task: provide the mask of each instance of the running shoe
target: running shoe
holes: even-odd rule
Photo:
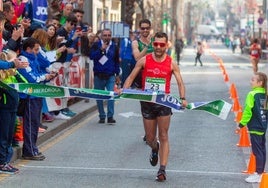
[[[166,180],[166,174],[165,170],[159,170],[156,177],[156,181],[162,182]]]
[[[54,115],[55,119],[58,119],[67,120],[71,119],[71,117],[64,115],[61,111],[58,115]]]
[[[7,163],[0,165],[0,173],[11,174],[15,174],[19,172],[19,170],[18,169],[13,167]]]
[[[26,160],[31,160],[42,161],[46,158],[43,154],[39,153],[37,155],[31,156],[27,156],[23,155],[22,158]]]
[[[246,178],[245,181],[248,183],[260,183],[261,181],[262,175],[255,172],[255,173]]]
[[[150,156],[150,163],[152,166],[156,166],[158,162],[158,156],[159,146],[159,142],[157,142],[157,148],[155,151],[153,148]]]
[[[72,117],[76,115],[76,113],[72,111],[68,108],[64,108],[66,109],[62,109],[61,112],[63,114],[66,116]]]
[[[44,113],[43,116],[42,120],[44,121],[42,122],[53,122],[55,119],[53,116],[48,113]]]

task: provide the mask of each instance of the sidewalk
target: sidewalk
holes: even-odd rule
[[[44,133],[40,133],[39,132],[37,145],[40,145],[54,136],[65,129],[75,124],[83,119],[90,113],[96,110],[97,110],[96,101],[92,98],[87,104],[84,99],[80,101],[69,106],[69,107],[72,111],[77,113],[76,115],[69,120],[57,120],[57,119],[50,123],[42,123],[47,126],[48,126],[48,128]],[[22,157],[22,147],[13,147],[14,153],[12,158],[12,162]]]

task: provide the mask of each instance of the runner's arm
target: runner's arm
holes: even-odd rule
[[[132,42],[132,52],[135,59],[137,61],[139,60],[146,55],[148,47],[147,46],[141,51],[139,51],[138,42],[139,41],[135,40]]]
[[[176,80],[177,81],[178,89],[180,97],[180,98],[184,99],[182,101],[183,106],[185,106],[186,108],[187,104],[187,103],[185,95],[185,88],[182,77],[181,78],[180,70],[175,61],[172,61],[172,70]]]

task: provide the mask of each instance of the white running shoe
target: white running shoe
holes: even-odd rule
[[[72,118],[70,117],[65,115],[60,112],[58,115],[54,115],[54,118],[57,119],[68,120]]]
[[[260,183],[261,181],[262,175],[255,172],[255,173],[246,178],[245,181],[248,183]]]

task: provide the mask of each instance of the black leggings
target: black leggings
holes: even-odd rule
[[[197,53],[195,59],[195,66],[197,63],[197,59],[199,61],[201,66],[202,66],[202,62],[201,59],[200,59],[202,54],[201,53]]]

